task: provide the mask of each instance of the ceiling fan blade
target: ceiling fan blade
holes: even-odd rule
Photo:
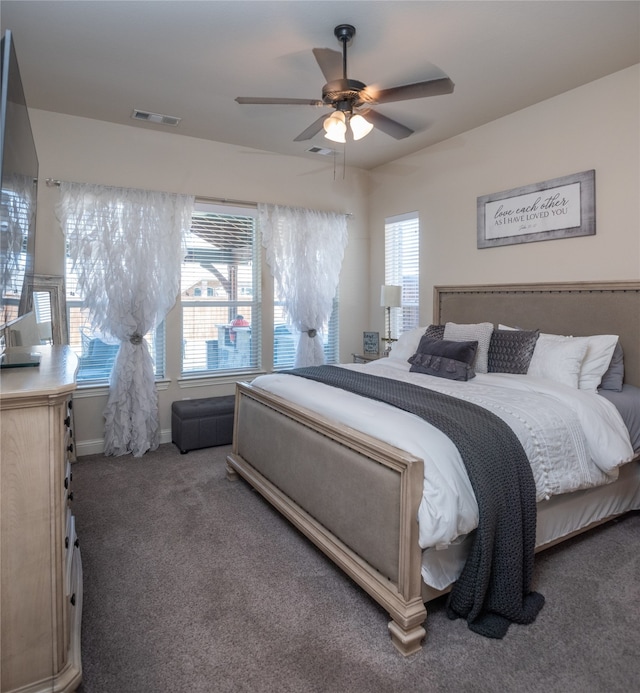
[[[312,51],[325,78],[329,82],[343,78],[343,58],[341,53],[332,49],[322,48],[314,48]]]
[[[275,105],[300,105],[323,106],[324,104],[321,100],[313,99],[287,98],[274,98],[252,97],[238,97],[234,100],[240,104]]]
[[[378,91],[371,89],[367,90],[373,101],[378,104],[448,94],[454,92],[454,83],[448,78],[440,78],[432,80],[385,89]]]
[[[294,141],[302,141],[309,140],[322,130],[324,121],[327,117],[327,113],[325,113],[321,116],[313,123],[295,138]]]
[[[362,112],[362,115],[377,128],[396,139],[403,139],[411,135],[414,131],[398,122],[387,117],[378,112],[371,109]]]

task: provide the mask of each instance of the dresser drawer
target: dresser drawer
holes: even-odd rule
[[[75,522],[75,518],[69,509],[67,512],[67,530],[65,538],[65,594],[69,596],[72,592],[73,568],[73,563],[76,553],[79,552],[79,542],[76,531]]]
[[[76,454],[74,438],[74,427],[73,402],[70,398],[67,403],[64,421],[65,433],[64,441],[65,457],[67,460],[72,462],[76,461]]]
[[[71,463],[68,459],[65,464],[65,474],[63,482],[63,506],[67,507],[73,499],[73,492],[72,485],[73,475]]]
[[[74,690],[80,682],[82,669],[81,662],[81,625],[83,594],[82,575],[82,566],[80,549],[76,546],[73,551],[73,555],[71,565],[71,571],[70,592],[66,597],[68,610],[67,614],[69,629],[69,644],[68,659],[71,669],[76,672],[77,681],[75,685],[70,687],[70,690]]]

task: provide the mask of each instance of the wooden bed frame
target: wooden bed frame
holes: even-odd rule
[[[421,550],[418,544],[417,512],[423,488],[423,460],[246,383],[237,383],[233,449],[227,460],[228,479],[243,477],[391,615],[389,628],[393,644],[405,656],[420,650],[425,633],[426,602],[444,593],[426,586],[421,579]],[[434,287],[434,323],[487,321],[571,336],[618,333],[625,355],[625,381],[640,387],[640,282],[600,282],[592,283]],[[640,485],[640,465],[637,460],[629,464],[629,473],[618,483]],[[559,542],[539,538],[539,550]],[[577,530],[584,532],[598,522]]]

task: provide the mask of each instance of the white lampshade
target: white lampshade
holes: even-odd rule
[[[354,140],[359,140],[366,136],[372,130],[374,126],[370,123],[362,116],[357,114],[350,117],[349,123],[353,136]]]
[[[401,305],[402,287],[394,285],[381,285],[381,294],[380,305],[384,307],[400,307]]]
[[[345,133],[346,135],[346,119],[344,113],[340,111],[335,111],[334,113],[324,120],[323,126],[326,132],[325,137],[333,142],[346,143]]]

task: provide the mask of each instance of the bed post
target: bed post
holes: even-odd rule
[[[236,387],[235,395],[234,414],[234,420],[232,438],[232,452],[237,455],[238,452],[237,430],[238,426],[238,415],[240,403],[240,389]],[[240,476],[230,463],[229,459],[226,460],[226,477],[228,481],[236,481],[240,479]]]
[[[392,619],[388,625],[392,643],[403,656],[408,656],[420,651],[426,632],[423,626],[427,613],[422,596],[421,562],[422,554],[418,541],[419,531],[417,517],[417,510],[421,499],[424,480],[424,463],[420,460],[408,464],[401,473],[400,508],[401,529],[400,534],[398,587],[402,594],[402,614],[397,613],[392,609],[388,609]]]
[[[396,621],[391,620],[388,625],[393,645],[404,656],[408,656],[414,654],[422,649],[422,641],[427,633],[422,624],[426,617],[426,610],[421,602],[422,606],[422,613],[418,614],[415,619],[417,625],[411,626],[400,627]]]

